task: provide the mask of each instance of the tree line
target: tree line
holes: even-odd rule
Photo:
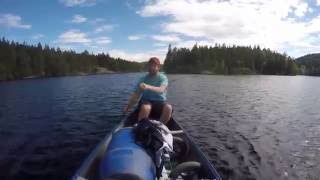
[[[313,54],[301,57],[295,60],[285,54],[281,54],[258,46],[229,46],[217,44],[214,46],[199,46],[195,44],[192,49],[184,48],[173,48],[169,45],[163,68],[166,73],[180,73],[227,74],[256,74],[279,75],[294,75],[298,74],[315,75],[320,75],[320,54]],[[114,58],[109,55],[104,53],[95,55],[86,51],[78,53],[72,50],[63,51],[59,48],[53,48],[39,43],[36,45],[29,45],[25,43],[19,43],[2,38],[0,41],[0,80],[11,80],[35,77],[46,77],[72,75],[92,74],[114,72],[139,72],[145,70],[146,63],[133,62],[118,58]]]
[[[142,71],[144,67],[144,63],[131,62],[123,59],[110,57],[109,54],[102,53],[97,55],[91,54],[87,51],[81,53],[77,53],[72,50],[64,51],[59,48],[52,48],[47,45],[44,46],[39,43],[36,45],[29,45],[25,43],[18,43],[13,41],[9,41],[4,38],[0,39],[0,80],[11,80],[35,77],[43,77],[62,76],[69,75],[90,74],[112,72],[133,72]]]
[[[310,54],[297,58],[296,61],[299,65],[301,68],[302,73],[308,75],[320,76],[320,53],[316,53],[314,54]]]
[[[227,74],[255,74],[278,75],[295,75],[300,73],[300,69],[293,59],[285,54],[281,54],[264,48],[262,49],[258,46],[250,47],[252,46],[229,46],[217,44],[214,46],[199,46],[195,44],[192,49],[184,48],[172,48],[170,44],[168,50],[164,64],[164,70],[168,73],[190,73]]]

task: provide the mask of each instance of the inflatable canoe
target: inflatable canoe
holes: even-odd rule
[[[137,122],[138,111],[135,111],[123,119],[119,125],[98,144],[81,165],[72,178],[74,180],[90,180],[123,179],[146,180],[158,179],[156,176],[156,168],[151,156],[140,146],[135,143],[133,132],[133,124]],[[175,153],[175,157],[170,158],[170,164],[167,163],[159,179],[210,179],[221,180],[221,177],[212,163],[208,159],[206,156],[192,140],[187,133],[183,131],[182,127],[172,118],[167,125],[167,126],[173,135],[173,146]]]

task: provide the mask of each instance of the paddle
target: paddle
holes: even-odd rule
[[[123,111],[120,116],[119,121],[120,119],[120,122],[127,116],[128,112],[125,112]]]

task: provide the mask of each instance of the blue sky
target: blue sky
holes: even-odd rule
[[[298,57],[307,53],[320,52],[320,13],[320,0],[272,0],[268,1],[262,0],[232,0],[228,1],[208,0],[46,0],[0,0],[0,35],[10,40],[35,44],[39,42],[64,49],[72,49],[78,52],[85,50],[95,53],[104,52],[116,57],[120,57],[136,61],[145,61],[151,56],[157,56],[164,59],[169,43],[177,47],[192,47],[196,42],[200,45],[212,45],[219,43],[242,45],[259,45],[280,52],[284,52],[293,57]]]

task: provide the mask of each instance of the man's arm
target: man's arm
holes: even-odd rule
[[[158,93],[164,93],[167,89],[168,84],[168,80],[166,76],[162,75],[160,75],[161,80],[160,87],[156,86],[154,86],[143,83],[140,84],[140,89],[143,90],[148,90]]]
[[[166,91],[167,90],[167,86],[165,85],[163,85],[159,87],[150,85],[143,83],[140,84],[141,89],[146,90],[154,91],[154,92],[158,93],[162,93]]]

